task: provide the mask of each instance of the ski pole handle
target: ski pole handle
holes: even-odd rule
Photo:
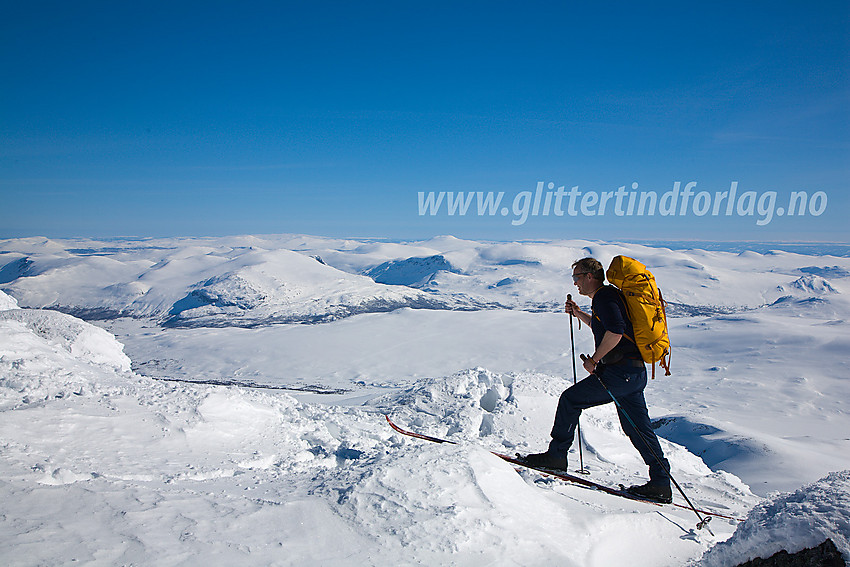
[[[566,298],[567,302],[572,302],[572,298],[570,293],[568,293]],[[570,312],[570,315],[571,321],[574,315],[572,309],[571,307],[569,314]],[[581,319],[577,317],[578,321],[578,326],[580,330],[581,328]],[[565,311],[566,309],[566,304],[565,306]],[[572,329],[572,324],[571,326],[571,331]]]
[[[589,361],[593,362],[593,366],[592,370],[588,370],[590,373],[594,374],[599,367],[600,363],[593,360],[591,356],[584,354],[579,354],[580,358],[585,365]],[[587,366],[584,367],[587,370]]]

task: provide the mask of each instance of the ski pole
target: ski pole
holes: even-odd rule
[[[706,528],[709,533],[714,536],[708,524],[711,519],[709,515],[704,519],[672,475],[669,467],[664,464],[662,460],[655,452],[648,441],[639,430],[634,422],[616,398],[606,386],[599,375],[593,372],[602,386],[614,402],[619,411],[626,417],[628,421],[638,434],[644,444],[659,464],[668,475],[671,481],[687,503],[690,508],[696,515],[698,519],[697,529]],[[583,361],[588,359],[587,355],[581,354],[580,356]]]
[[[577,376],[575,356],[574,336],[573,327],[573,314],[571,309],[570,314],[570,332],[571,354],[574,385],[577,383]],[[577,424],[578,445],[580,460],[580,468],[577,472],[581,474],[589,474],[589,471],[585,469],[583,462],[582,440],[580,428],[580,424]],[[571,301],[571,294],[567,294],[567,301]]]

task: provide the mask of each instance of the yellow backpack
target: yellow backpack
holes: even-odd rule
[[[667,328],[666,315],[666,303],[656,285],[654,276],[647,270],[646,266],[634,259],[620,255],[613,259],[606,273],[607,280],[622,292],[634,332],[634,339],[644,361],[652,366],[652,378],[655,378],[655,364],[657,363],[666,371],[665,375],[670,375],[669,365],[670,361],[670,345]]]

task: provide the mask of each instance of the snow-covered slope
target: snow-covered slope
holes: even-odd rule
[[[757,308],[787,297],[818,297],[841,294],[850,274],[850,263],[844,258],[817,259],[779,250],[768,254],[682,250],[582,241],[535,243],[485,243],[442,237],[422,242],[398,243],[343,241],[310,237],[287,236],[115,241],[20,239],[0,242],[0,285],[24,307],[50,307],[91,319],[106,319],[121,316],[142,317],[183,326],[251,326],[289,322],[321,322],[365,312],[383,312],[402,307],[438,309],[470,309],[500,307],[538,311],[555,311],[562,305],[573,260],[591,254],[607,264],[615,254],[638,256],[659,278],[672,315],[707,314]]]
[[[116,374],[129,372],[131,363],[123,351],[123,346],[113,336],[102,329],[65,314],[52,311],[21,309],[0,310],[0,332],[3,338],[0,347],[0,408],[12,408],[53,399],[82,394],[90,390],[99,377],[105,374],[111,377],[110,384],[123,382]],[[8,298],[0,291],[0,301]]]
[[[265,249],[243,243],[239,238],[237,242],[192,240],[167,243],[105,243],[56,242],[32,244],[26,241],[13,241],[12,250],[0,256],[4,272],[19,275],[5,284],[7,292],[18,299],[20,306],[57,309],[89,319],[109,319],[122,316],[149,318],[173,326],[250,326],[291,322],[323,322],[358,313],[391,311],[402,307],[446,308],[447,304],[439,299],[407,287],[381,285],[365,276],[340,271],[306,255],[284,249]]]
[[[0,311],[9,310],[18,308],[17,301],[13,298],[1,291],[0,292]]]
[[[171,564],[208,562],[241,565],[513,564],[616,565],[686,565],[735,532],[735,536],[704,557],[709,566],[833,540],[849,559],[846,496],[847,469],[847,372],[850,259],[784,252],[764,253],[669,249],[593,242],[487,243],[443,237],[412,244],[281,236],[98,242],[21,239],[0,243],[0,303],[0,476],[2,564]],[[605,262],[619,252],[637,257],[653,269],[670,304],[674,376],[656,379],[647,390],[648,404],[677,477],[697,504],[748,520],[743,525],[714,519],[715,538],[692,530],[696,519],[688,511],[630,502],[512,469],[486,450],[533,452],[545,447],[558,395],[572,380],[568,318],[560,311],[573,259],[592,253]],[[620,429],[612,406],[591,410],[582,417],[583,457],[593,479],[611,484],[641,482],[646,469]],[[455,440],[459,445],[436,445],[397,435],[385,425],[384,411],[402,425]],[[577,353],[592,349],[589,330],[575,328]],[[33,308],[49,306],[86,316],[99,327],[65,314]],[[782,530],[772,517],[787,517],[794,530]],[[184,381],[230,382],[229,388]],[[772,496],[761,508],[753,493]]]
[[[558,391],[534,375],[499,376],[480,368],[416,384],[408,389],[379,398],[363,409],[298,403],[289,394],[151,381],[128,372],[116,344],[102,343],[101,357],[67,348],[92,330],[88,324],[63,316],[41,318],[37,327],[13,319],[0,322],[3,406],[0,421],[4,450],[0,473],[4,513],[0,519],[5,544],[0,556],[6,565],[38,563],[171,564],[187,561],[258,565],[427,563],[473,565],[511,560],[533,565],[554,560],[566,565],[605,565],[640,554],[644,565],[675,564],[699,556],[714,540],[679,527],[694,523],[687,513],[622,500],[516,471],[484,450],[539,437],[539,430],[524,424],[521,416],[544,401],[551,403]],[[669,444],[669,454],[699,502],[741,516],[757,500],[734,476],[710,471],[698,458]],[[615,430],[616,416],[603,410],[587,421],[588,464],[601,479],[628,481],[638,477],[642,466],[635,457],[621,458],[628,444]],[[392,433],[378,410],[388,411],[427,430],[451,434],[462,445],[452,447],[424,444]],[[669,543],[662,550],[641,535],[649,532]],[[722,536],[731,534],[734,525],[726,522],[715,529]]]

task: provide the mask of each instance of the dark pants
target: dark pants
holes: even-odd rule
[[[561,396],[556,412],[549,452],[565,457],[573,442],[581,410],[612,402],[612,394],[619,404],[617,408],[622,428],[649,468],[651,482],[662,484],[669,483],[669,463],[664,457],[659,441],[652,428],[643,392],[647,384],[646,368],[642,366],[610,365],[597,370],[610,393],[605,390],[596,375],[591,375],[564,391]]]

